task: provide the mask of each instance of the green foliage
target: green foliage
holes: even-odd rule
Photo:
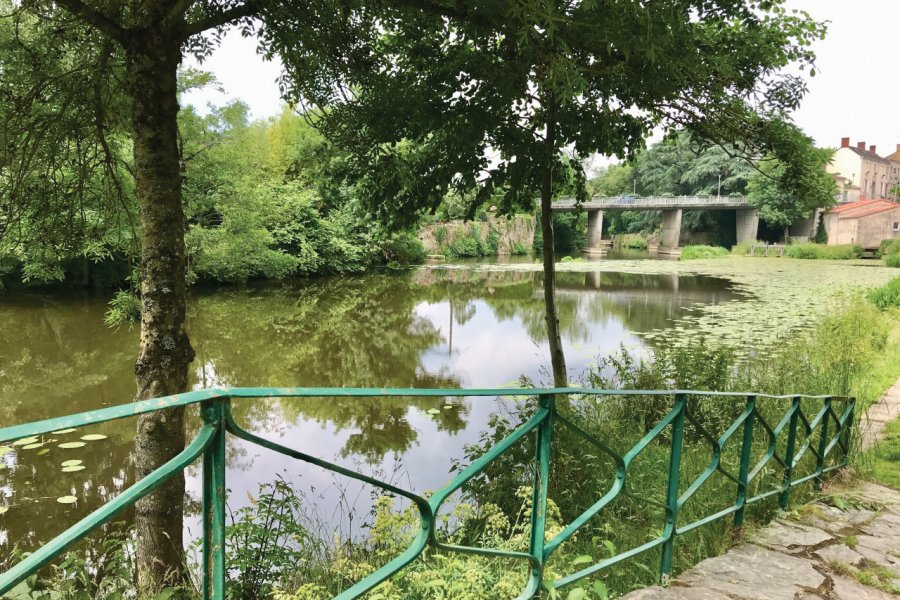
[[[553,214],[554,240],[554,248],[557,253],[565,253],[579,251],[585,247],[587,242],[587,225],[584,213],[574,212],[558,212]]]
[[[751,248],[753,244],[750,242],[743,242],[733,245],[731,251],[732,255],[745,256],[749,255]]]
[[[895,488],[900,488],[900,419],[895,419],[885,428],[883,441],[869,453],[873,456],[873,463],[872,476],[881,481]]]
[[[817,244],[828,244],[828,236],[827,229],[825,225],[824,220],[825,213],[823,210],[819,215],[818,221],[816,225],[816,230],[814,235],[812,241]]]
[[[800,135],[792,137],[791,144],[794,148],[795,156],[790,164],[770,158],[760,163],[758,172],[753,173],[748,184],[748,200],[757,210],[760,217],[769,224],[784,228],[787,243],[787,230],[792,223],[810,216],[816,209],[833,207],[837,187],[833,179],[825,170],[833,155],[834,150],[814,148],[811,138]]]
[[[226,527],[227,598],[236,600],[266,598],[271,595],[275,583],[290,579],[298,567],[319,561],[322,553],[315,538],[308,531],[309,520],[305,513],[301,499],[284,479],[279,477],[271,483],[261,483],[258,498],[251,498],[251,504],[238,510],[232,517],[233,523]]]
[[[872,290],[869,294],[869,299],[879,308],[883,310],[894,307],[900,307],[900,277],[896,277],[883,287]]]
[[[121,290],[116,292],[109,304],[109,310],[106,312],[104,320],[107,325],[111,327],[117,327],[126,323],[130,326],[140,321],[141,311],[141,299],[137,294],[130,290]]]
[[[519,256],[528,255],[529,251],[528,247],[518,241],[514,241],[511,246],[510,251],[511,255]]]
[[[419,239],[410,234],[394,234],[381,243],[380,250],[386,264],[394,263],[400,265],[412,265],[424,263],[427,257],[427,251]]]
[[[884,258],[887,266],[895,268],[900,268],[900,238],[890,240],[883,240],[876,252],[876,257]]]
[[[685,125],[700,138],[740,143],[753,155],[774,152],[787,158],[790,124],[776,117],[796,107],[804,90],[799,79],[776,74],[790,63],[808,69],[815,59],[808,46],[824,34],[824,27],[802,14],[790,15],[776,3],[669,1],[651,11],[636,11],[627,3],[603,0],[590,3],[501,3],[488,10],[459,11],[445,7],[430,14],[398,12],[393,19],[379,19],[368,13],[356,19],[324,6],[316,13],[317,43],[308,46],[294,8],[278,6],[268,12],[262,42],[282,57],[286,70],[283,82],[287,95],[322,108],[322,127],[328,136],[351,150],[353,166],[363,175],[366,206],[384,222],[394,225],[410,224],[423,210],[435,211],[449,193],[474,193],[477,202],[497,197],[500,212],[531,209],[542,182],[551,182],[551,193],[572,192],[583,200],[587,192],[582,159],[596,153],[629,155],[641,147],[646,134],[658,124],[670,129]],[[703,165],[697,179],[706,179],[719,165]],[[322,52],[321,43],[333,44],[333,52]],[[734,53],[735,46],[752,51]],[[629,100],[609,103],[611,97]]]
[[[613,237],[613,245],[616,247],[639,250],[646,250],[649,245],[648,239],[645,235],[639,234],[621,234]]]
[[[134,589],[134,547],[132,534],[116,523],[109,532],[96,539],[83,550],[69,552],[59,561],[15,587],[8,597],[25,600],[130,600],[139,598]],[[187,589],[166,588],[154,594],[140,596],[140,600],[189,600],[193,594]],[[10,558],[14,563],[22,559],[21,553],[14,549]]]
[[[680,259],[685,260],[703,259],[724,257],[730,254],[728,250],[719,246],[693,245],[682,247]]]
[[[801,243],[799,244],[790,244],[785,250],[785,256],[796,259],[831,260],[846,260],[859,258],[863,255],[861,246],[855,244],[851,245],[826,245],[811,243]]]

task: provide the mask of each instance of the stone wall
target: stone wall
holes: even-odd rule
[[[460,221],[453,221],[428,225],[420,229],[418,237],[430,255],[443,254],[442,249],[462,237],[470,237],[473,226],[481,239],[486,239],[488,234],[492,229],[499,236],[498,255],[512,254],[512,249],[517,243],[531,252],[533,246],[535,230],[535,218],[531,216],[518,215],[510,218],[490,216],[487,222],[479,221],[466,222]]]

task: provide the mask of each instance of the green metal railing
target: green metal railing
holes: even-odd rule
[[[488,557],[521,559],[530,569],[520,599],[534,598],[542,589],[558,589],[653,549],[660,549],[660,576],[665,581],[671,574],[676,537],[732,514],[735,526],[742,525],[746,507],[776,495],[782,508],[787,508],[792,488],[813,480],[817,486],[825,474],[846,464],[851,441],[855,402],[852,398],[824,396],[783,396],[685,391],[618,391],[572,388],[544,389],[445,389],[233,388],[197,391],[0,429],[0,443],[134,416],[175,407],[200,404],[202,423],[198,433],[182,452],[0,575],[0,595],[7,592],[93,531],[202,456],[202,590],[204,600],[225,599],[226,434],[230,434],[273,451],[371,485],[411,501],[418,509],[421,526],[411,545],[399,555],[336,597],[342,600],[360,597],[412,563],[427,547]],[[536,397],[538,409],[521,425],[452,478],[446,486],[425,497],[258,436],[240,427],[231,415],[231,400],[282,397],[333,398],[388,397]],[[455,545],[439,540],[435,517],[447,499],[494,461],[533,432],[536,438],[529,552]],[[544,568],[553,553],[621,494],[658,507],[665,513],[660,534],[649,541],[550,582],[544,579]],[[548,540],[546,533],[547,505],[554,432],[560,427],[608,457],[616,470],[612,485],[593,504]],[[573,402],[600,402],[615,396],[624,402],[667,402],[662,418],[625,453],[613,451],[611,441],[598,439],[557,410],[556,403],[565,396]],[[669,453],[664,502],[642,497],[629,490],[629,468],[651,444],[668,444]],[[735,486],[734,504],[687,524],[678,520],[684,505],[718,472]],[[711,434],[698,416],[697,406],[702,402],[725,402],[739,413],[719,436]],[[682,479],[682,455],[685,445],[708,444],[711,452],[707,466],[690,481]],[[731,438],[740,439],[739,463],[736,475],[723,466],[723,449]],[[781,482],[751,495],[751,487],[766,469],[770,475],[773,461]],[[772,416],[773,404],[789,405]],[[688,425],[694,432],[693,439],[684,440]],[[762,451],[754,463],[753,449]]]

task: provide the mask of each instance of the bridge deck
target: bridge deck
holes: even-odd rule
[[[613,197],[594,197],[580,206],[586,210],[654,210],[677,209],[740,209],[753,208],[744,196],[665,196],[641,197],[628,195]],[[576,209],[576,203],[574,198],[565,197],[553,202],[552,211],[571,211]]]

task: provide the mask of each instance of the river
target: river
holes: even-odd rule
[[[540,386],[550,382],[540,272],[509,270],[490,272],[429,267],[400,273],[317,278],[191,290],[188,327],[197,354],[192,377],[194,388],[211,386],[496,387],[514,385],[524,375]],[[464,445],[478,441],[493,413],[515,410],[515,401],[484,400],[309,399],[235,402],[235,416],[244,426],[294,447],[423,492],[447,483],[453,462],[464,458]],[[138,330],[104,326],[105,296],[55,292],[11,292],[0,296],[0,427],[129,402],[134,392],[133,368]],[[133,483],[130,451],[134,436],[133,419],[45,437],[37,445],[0,447],[0,540],[0,563],[13,547],[33,549]],[[590,273],[560,273],[558,297],[563,340],[572,379],[618,347],[641,348],[640,332],[664,329],[701,305],[731,301],[737,296],[725,279],[696,275],[615,273],[615,261],[603,261]],[[306,496],[317,518],[352,537],[370,507],[370,490],[258,448],[231,441],[227,478],[231,509],[245,505],[260,483],[282,476]],[[195,466],[188,471],[189,512],[195,511],[200,494],[199,469]],[[76,448],[59,447],[88,433],[108,436]],[[61,471],[63,461],[80,460],[85,469]],[[186,522],[188,540],[199,534],[195,517]],[[58,504],[57,497],[76,496],[75,504]]]

